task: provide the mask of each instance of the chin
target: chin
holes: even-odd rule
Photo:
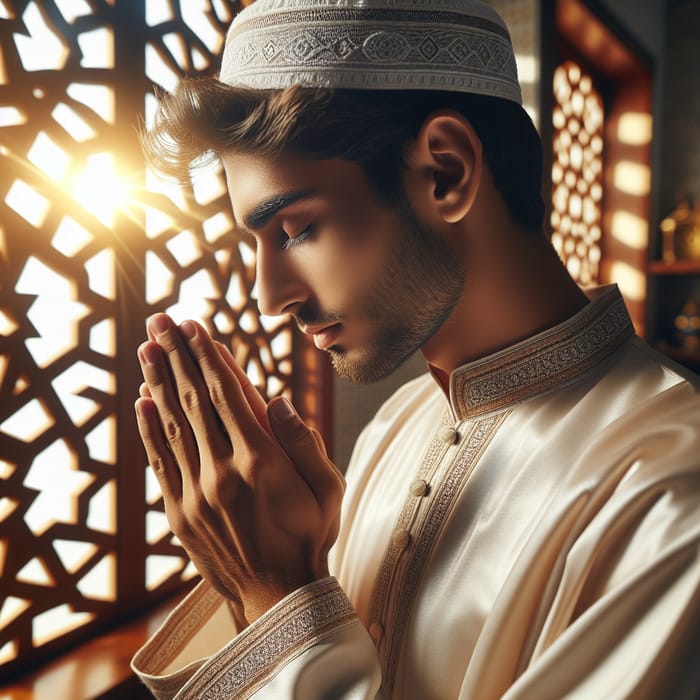
[[[379,347],[369,350],[351,351],[334,346],[327,349],[330,355],[333,366],[337,374],[343,379],[356,384],[369,384],[385,378],[401,366],[415,352],[412,347],[409,352],[405,347],[400,348],[385,348]]]

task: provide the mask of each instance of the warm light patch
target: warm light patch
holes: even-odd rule
[[[114,93],[114,89],[105,85],[86,83],[71,83],[66,90],[68,96],[81,103],[90,109],[103,120],[109,124],[113,124],[115,116]]]
[[[74,573],[86,563],[98,550],[98,546],[90,542],[59,539],[53,540],[53,546],[62,563],[63,567],[70,573]]]
[[[634,301],[644,301],[646,294],[646,280],[644,274],[637,269],[626,263],[619,261],[611,262],[610,278],[612,282],[617,283],[623,296],[627,299]]]
[[[115,591],[116,589],[116,560],[113,552],[106,555],[97,563],[81,578],[77,584],[77,588],[86,598],[105,601],[112,601],[116,599]]]
[[[0,647],[0,664],[6,663],[16,658],[17,656],[17,644],[13,639]],[[3,700],[15,700],[9,696],[1,696]]]
[[[116,286],[115,269],[114,252],[112,248],[105,248],[86,261],[84,266],[88,276],[90,289],[94,292],[109,300],[116,300]]]
[[[91,9],[86,0],[54,0],[61,13],[67,22],[72,23],[79,17],[88,15],[91,13]]]
[[[154,590],[170,577],[182,571],[185,566],[187,560],[182,557],[167,555],[161,555],[153,554],[146,557],[146,586],[147,590]]]
[[[171,271],[156,253],[150,250],[146,252],[146,284],[145,295],[147,303],[152,304],[156,304],[166,297],[171,294],[174,279],[174,275]]]
[[[86,68],[110,69],[114,68],[114,40],[113,31],[109,28],[103,27],[78,35],[78,42],[83,56],[81,62],[81,66]]]
[[[630,161],[621,161],[615,164],[614,169],[613,181],[616,188],[625,193],[635,196],[643,196],[649,194],[651,187],[651,177],[650,168],[646,165]]]
[[[78,627],[85,625],[95,617],[93,613],[81,612],[76,612],[67,604],[63,604],[38,615],[32,621],[33,641],[35,646],[40,646]]]
[[[31,606],[31,601],[13,596],[7,596],[4,601],[0,610],[0,629],[4,629],[8,625],[15,619]]]
[[[619,140],[623,143],[629,145],[645,145],[650,143],[652,139],[652,118],[650,114],[638,112],[629,112],[621,115],[618,123],[617,134]]]
[[[0,106],[0,128],[3,127],[20,125],[26,123],[27,119],[26,114],[15,106]],[[2,59],[2,55],[0,52],[0,84],[4,84],[3,76]]]
[[[35,457],[23,482],[25,487],[36,489],[39,494],[25,514],[26,524],[35,535],[40,536],[55,523],[75,524],[77,520],[77,498],[95,479],[94,475],[77,469],[75,457],[64,440],[57,440]]]
[[[65,64],[69,54],[68,49],[60,38],[47,24],[36,2],[28,2],[22,17],[23,22],[27,29],[29,35],[14,33],[14,40],[25,71],[61,70]]]
[[[590,76],[584,74],[579,66],[569,61],[556,68],[554,79],[555,106],[552,118],[554,129],[552,179],[553,184],[551,224],[552,228],[552,242],[573,278],[583,286],[599,282],[600,244],[602,220],[601,208],[602,192],[603,109],[601,97],[594,87]]]
[[[110,480],[90,499],[89,512],[87,520],[87,526],[92,529],[109,534],[115,534],[116,530],[116,487],[114,480]]]
[[[612,215],[611,229],[611,233],[613,237],[625,245],[636,250],[645,250],[648,243],[648,226],[646,221],[640,217],[624,211],[617,211]]]
[[[170,528],[165,513],[151,510],[146,513],[146,539],[149,544],[155,544],[170,534]]]
[[[83,361],[78,361],[56,376],[52,383],[54,389],[70,418],[76,426],[80,426],[86,423],[100,408],[99,404],[88,398],[80,395],[83,390],[88,387],[94,387],[108,394],[114,393],[115,389],[113,377],[110,373],[96,367]]]
[[[96,133],[92,127],[72,108],[63,103],[58,103],[51,114],[53,118],[76,142],[81,143],[95,137]]]
[[[22,180],[17,179],[12,184],[5,198],[5,203],[12,209],[21,216],[31,225],[36,228],[41,228],[45,220],[51,205],[50,201]]]
[[[27,261],[16,286],[16,291],[23,294],[37,296],[27,315],[37,330],[39,336],[26,339],[26,344],[36,363],[41,367],[45,367],[70,348],[75,346],[77,336],[76,329],[77,322],[88,313],[89,309],[84,304],[74,301],[75,292],[73,283],[53,270],[37,258],[31,256]]]
[[[14,499],[6,497],[2,497],[0,500],[0,523],[7,519],[17,508],[18,502]]]
[[[85,437],[85,441],[91,458],[106,464],[116,464],[116,428],[114,416],[109,416],[102,421],[91,431]],[[111,374],[109,380],[111,383],[112,379]]]
[[[211,273],[207,270],[202,269],[182,282],[180,286],[180,295],[177,303],[167,308],[167,312],[172,316],[176,323],[180,323],[188,318],[201,319],[207,316],[209,309],[208,299],[212,299],[218,296]]]
[[[30,443],[41,435],[50,427],[54,424],[53,418],[45,406],[37,399],[32,399],[25,404],[0,425],[0,430],[8,435],[26,443]]]
[[[109,357],[114,357],[116,353],[116,325],[114,319],[108,317],[90,328],[89,345],[90,349],[96,352]]]
[[[124,207],[128,199],[128,188],[125,180],[117,173],[113,155],[109,153],[96,153],[88,156],[86,167],[76,179],[73,188],[74,197],[104,225],[111,228],[114,224],[117,212]]]
[[[169,0],[146,0],[145,5],[145,14],[146,24],[149,26],[155,26],[169,21],[174,19],[172,9]]]
[[[9,336],[17,330],[19,326],[13,318],[4,309],[0,309],[0,336]],[[5,355],[0,358],[0,380],[4,374],[3,369],[4,369]]]
[[[45,562],[40,558],[35,557],[29,561],[26,565],[19,570],[16,575],[16,580],[22,582],[34,585],[49,586],[53,586],[55,583]]]

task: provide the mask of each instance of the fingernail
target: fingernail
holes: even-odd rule
[[[160,358],[160,352],[158,346],[154,343],[151,342],[145,343],[139,348],[139,356],[144,363],[149,364],[154,364],[158,362]]]
[[[181,324],[180,328],[185,337],[190,340],[194,338],[197,332],[196,327],[194,323],[188,320]]]
[[[150,323],[151,327],[156,334],[164,333],[168,328],[169,323],[168,318],[165,314],[157,314],[151,318]]]
[[[285,397],[280,397],[282,398],[273,402],[270,410],[274,418],[278,420],[288,420],[295,416],[296,413],[292,405]]]
[[[138,416],[143,419],[148,419],[152,413],[154,407],[150,403],[139,398],[135,403],[135,409]]]

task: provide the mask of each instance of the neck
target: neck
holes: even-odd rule
[[[487,235],[472,236],[468,234],[459,240],[470,242],[458,251],[465,269],[465,283],[463,293],[451,315],[438,331],[422,348],[424,356],[443,389],[447,389],[450,374],[459,366],[505,348],[566,320],[588,303],[588,299],[572,279],[544,236],[521,230],[511,225],[479,229]]]

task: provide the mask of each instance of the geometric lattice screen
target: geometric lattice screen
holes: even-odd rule
[[[215,71],[227,28],[239,5],[221,0],[57,0],[0,2],[0,680],[152,603],[194,576],[190,565],[168,530],[157,485],[146,466],[132,411],[141,377],[134,352],[144,337],[144,320],[157,310],[168,310],[178,320],[200,317],[220,339],[229,344],[253,380],[271,395],[285,393],[318,425],[319,359],[297,336],[290,322],[258,317],[254,289],[254,251],[235,234],[221,170],[205,173],[189,191],[167,187],[145,170],[136,135],[137,124],[154,110],[153,84],[170,89],[180,76]],[[293,369],[302,365],[305,387],[292,386]]]
[[[567,61],[557,67],[554,76],[554,108],[552,119],[554,129],[552,179],[553,186],[551,222],[552,230],[551,241],[572,276],[580,285],[587,286],[598,283],[601,257],[603,176],[603,156],[604,116],[602,99],[591,78],[574,61]]]

